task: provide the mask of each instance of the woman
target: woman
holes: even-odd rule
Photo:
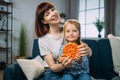
[[[38,38],[39,36],[39,46],[41,54],[41,56],[43,56],[45,63],[46,71],[44,72],[45,76],[44,74],[46,80],[59,80],[59,79],[61,80],[61,78],[63,74],[61,74],[61,71],[65,69],[67,67],[71,67],[73,63],[72,59],[68,57],[65,58],[62,62],[63,63],[58,64],[56,58],[57,60],[57,58],[59,54],[59,49],[61,45],[63,38],[63,32],[60,26],[60,21],[61,19],[59,13],[56,9],[54,5],[52,3],[48,2],[44,2],[40,4],[37,7],[36,11],[35,26],[35,32],[37,36]],[[85,46],[84,53],[85,54],[90,52],[90,50],[88,46],[84,44],[82,45]]]

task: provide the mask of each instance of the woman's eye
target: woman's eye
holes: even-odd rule
[[[54,6],[52,9],[51,7],[51,11],[54,11],[55,10]]]
[[[45,16],[48,16],[49,14],[49,12],[45,12]]]

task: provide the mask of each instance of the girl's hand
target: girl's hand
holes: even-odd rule
[[[63,54],[61,54],[57,59],[59,63],[63,63],[61,64],[66,68],[71,67],[73,65],[73,61],[72,58],[63,56]]]
[[[60,63],[62,63],[65,58],[63,55],[64,54],[62,54],[58,56],[57,61]]]
[[[62,62],[63,66],[66,68],[68,68],[72,66],[74,62],[74,60],[73,59],[69,57],[65,57],[63,61]]]

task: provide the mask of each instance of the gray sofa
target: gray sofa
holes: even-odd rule
[[[113,69],[113,64],[111,52],[111,47],[109,41],[109,39],[105,38],[102,38],[98,39],[83,39],[83,42],[86,42],[92,50],[93,53],[92,56],[91,56],[89,61],[90,65],[90,73],[93,78],[98,79],[112,80],[113,79],[116,77],[118,77],[118,74],[115,73]],[[5,68],[4,67],[3,76],[3,80],[27,80],[23,72],[18,64],[19,63],[14,63],[10,65]],[[30,59],[34,58],[38,55],[40,55],[40,52],[38,46],[38,39],[34,39],[34,41],[32,53],[32,57],[28,57],[28,59]],[[43,80],[43,76],[44,78],[43,74],[42,76],[41,76],[36,80]],[[116,79],[114,80],[118,80],[120,79]]]

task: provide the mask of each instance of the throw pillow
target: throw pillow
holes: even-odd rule
[[[17,59],[17,61],[21,68],[28,80],[33,80],[37,78],[43,73],[45,69],[44,68],[43,61],[40,56],[37,56],[37,57],[31,60],[25,59]]]
[[[111,35],[113,34],[109,34],[108,37],[109,38],[112,51],[113,63],[114,67],[114,71],[120,75],[120,37],[116,36]]]

